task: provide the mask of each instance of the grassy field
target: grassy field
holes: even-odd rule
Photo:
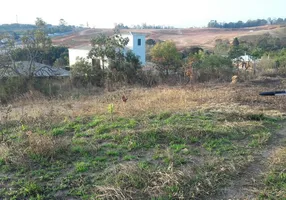
[[[92,96],[75,95],[72,99],[58,100],[22,100],[14,103],[9,107],[3,107],[1,113],[1,136],[3,141],[0,145],[0,199],[243,199],[247,198],[262,199],[285,199],[286,194],[285,183],[286,141],[284,115],[286,108],[284,97],[261,97],[257,94],[262,91],[284,88],[284,81],[277,85],[265,85],[250,83],[233,85],[225,84],[209,84],[181,87],[159,87],[150,89],[138,88],[124,89],[115,92]],[[120,100],[123,94],[129,98],[126,104]]]

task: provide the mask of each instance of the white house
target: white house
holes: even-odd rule
[[[129,41],[126,47],[128,48],[126,49],[132,50],[135,55],[139,56],[140,60],[143,66],[144,65],[146,64],[146,52],[145,41],[146,43],[145,35],[140,34],[136,33],[129,32],[128,34],[122,34],[123,39],[124,38],[128,37],[129,39]]]
[[[235,66],[239,69],[246,69],[246,70],[250,68],[252,68],[255,63],[255,61],[252,56],[248,55],[247,56],[246,52],[244,56],[241,56],[232,60],[234,66]]]
[[[129,41],[126,47],[125,46],[125,51],[130,50],[136,55],[139,56],[140,61],[143,66],[146,64],[146,56],[145,39],[145,35],[130,32],[127,34],[122,34],[122,37],[125,38],[129,38]],[[84,46],[80,46],[73,48],[69,48],[69,62],[70,66],[74,65],[76,62],[78,58],[87,58],[88,54],[92,47],[91,45],[86,45]],[[92,61],[93,60],[89,59],[89,62],[92,63]],[[107,65],[108,67],[108,62]]]

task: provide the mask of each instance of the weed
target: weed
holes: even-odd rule
[[[186,148],[186,145],[184,144],[173,144],[169,147],[172,149],[173,149],[175,153],[177,153],[181,151],[181,150]]]
[[[109,104],[107,109],[109,114],[111,115],[111,119],[113,122],[114,108],[114,104]]]
[[[79,162],[75,163],[75,168],[76,172],[80,172],[80,173],[88,171],[89,167],[89,164],[85,162]]]
[[[43,188],[38,184],[34,182],[28,181],[20,188],[20,193],[24,196],[39,197],[42,192],[43,192]]]
[[[52,131],[52,135],[54,136],[63,135],[65,133],[65,129],[63,128],[54,128]]]
[[[136,158],[136,156],[130,155],[125,155],[123,158],[123,160],[128,161],[135,160]]]

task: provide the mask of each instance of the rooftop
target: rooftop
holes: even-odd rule
[[[34,63],[32,67],[32,70],[35,77],[48,77],[52,76],[65,77],[70,76],[70,72],[64,69],[60,68],[54,67],[47,65],[39,63]],[[23,76],[27,76],[29,72],[29,70],[30,62],[26,61],[19,61],[21,62],[16,62],[18,73],[22,75]],[[5,70],[0,73],[0,78],[5,77],[13,77],[18,76],[18,74],[11,70]]]

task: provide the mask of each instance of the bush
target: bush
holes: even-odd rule
[[[34,79],[33,83],[32,84],[34,89],[38,90],[40,92],[46,96],[56,96],[58,93],[60,89],[61,88],[57,85],[53,83],[55,81],[48,79],[50,80],[44,79],[40,79],[40,78],[38,79]]]
[[[8,78],[4,78],[0,79],[0,103],[5,104],[9,101],[13,99],[15,97],[25,93],[28,91],[28,83],[26,79],[25,78],[17,77],[12,77]]]
[[[138,70],[137,73],[137,83],[143,86],[147,87],[151,87],[157,85],[160,81],[160,80],[159,76],[154,73],[153,71],[149,70],[148,71]]]
[[[77,86],[85,86],[85,87],[90,84],[95,86],[99,86],[99,87],[104,85],[104,79],[105,75],[104,71],[100,68],[100,64],[98,63],[94,66],[85,59],[81,58],[76,63],[72,68],[72,83]]]
[[[195,77],[197,81],[202,82],[214,80],[230,82],[235,70],[230,59],[229,58],[216,55],[205,55],[200,63],[199,63],[194,67]]]

